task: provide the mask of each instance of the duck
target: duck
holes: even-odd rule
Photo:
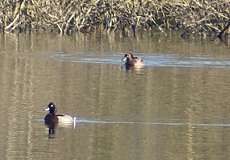
[[[50,112],[45,116],[44,121],[47,126],[52,128],[56,126],[58,124],[73,124],[75,120],[75,118],[69,115],[65,114],[56,114],[57,111],[56,106],[53,102],[49,102],[47,110],[46,108],[45,110]]]
[[[124,64],[126,68],[126,69],[135,68],[142,68],[144,66],[144,62],[143,59],[142,59],[138,57],[133,55],[133,53],[129,52],[130,53],[126,53],[122,59],[122,61]]]

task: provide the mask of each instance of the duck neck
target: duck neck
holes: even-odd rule
[[[51,115],[56,115],[55,112],[50,112]]]

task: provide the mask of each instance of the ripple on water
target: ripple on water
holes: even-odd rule
[[[135,55],[139,56],[144,59],[145,65],[145,67],[179,67],[202,68],[206,67],[211,68],[230,68],[230,59],[222,58],[224,59],[219,59],[211,57],[181,57],[174,55],[167,55],[159,54],[157,55],[137,54]],[[59,53],[52,55],[52,59],[53,58],[60,61],[81,63],[98,64],[111,64],[120,65],[121,63],[122,54],[106,55],[100,56],[96,55],[74,54],[60,53]]]

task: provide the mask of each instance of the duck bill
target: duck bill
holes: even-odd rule
[[[45,111],[49,111],[49,108],[46,108]]]

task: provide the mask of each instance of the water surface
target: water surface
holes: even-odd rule
[[[0,112],[2,116],[0,116],[0,156],[7,160],[47,160],[51,159],[62,160],[83,160],[87,159],[100,160],[128,160],[153,159],[157,160],[228,159],[230,151],[230,138],[229,134],[230,128],[230,64],[229,47],[214,41],[210,42],[193,40],[187,41],[179,39],[176,35],[165,37],[157,35],[152,36],[147,34],[138,35],[136,39],[130,38],[122,38],[118,35],[97,34],[83,35],[79,34],[73,37],[62,37],[50,34],[15,35],[8,34],[0,36]],[[43,118],[46,113],[43,110],[50,101],[56,102],[58,108],[58,112],[67,113],[77,118],[76,126],[59,126],[54,139],[48,139],[48,131],[43,122]],[[121,66],[121,59],[124,53],[131,50],[144,59],[145,67],[141,69],[125,71]]]

